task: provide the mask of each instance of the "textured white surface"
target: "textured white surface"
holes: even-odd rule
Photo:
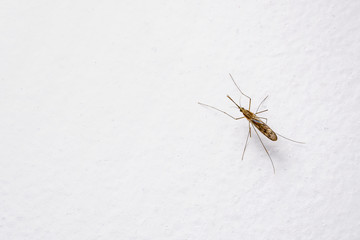
[[[360,107],[360,2],[356,0],[342,1],[166,1],[24,1],[2,0],[0,11],[0,132],[0,239],[227,239],[352,239],[360,239],[360,188],[359,183]],[[263,138],[276,166],[276,176],[256,135],[252,136],[243,162],[241,156],[248,128],[246,120],[234,121],[221,113],[199,106],[196,102],[201,101],[238,115],[237,111],[226,97],[228,93],[237,100],[240,96],[227,75],[230,71],[244,92],[253,98],[254,108],[269,93],[269,98],[265,105],[270,127],[284,135],[308,143],[300,145],[281,139],[274,143]]]

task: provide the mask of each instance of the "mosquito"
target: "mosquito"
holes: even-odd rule
[[[269,153],[259,135],[256,129],[257,129],[269,139],[273,141],[277,141],[278,137],[276,136],[278,135],[283,138],[293,142],[301,144],[306,144],[303,142],[301,142],[290,139],[279,134],[274,132],[267,124],[267,118],[261,117],[257,115],[268,111],[268,109],[259,111],[260,107],[263,103],[268,97],[267,95],[260,103],[254,114],[250,109],[251,107],[251,98],[247,95],[242,92],[237,84],[231,74],[229,74],[231,79],[241,94],[249,99],[249,107],[250,108],[246,109],[240,106],[228,95],[227,96],[236,106],[244,116],[240,117],[235,117],[215,107],[202,103],[198,102],[198,104],[214,109],[227,115],[235,120],[239,120],[245,118],[249,121],[249,129],[244,148],[242,156],[242,160],[243,160],[246,149],[248,142],[249,136],[251,139],[251,126],[258,137],[269,158],[271,162],[274,173],[275,175],[275,167],[272,159]],[[266,123],[264,123],[262,119],[264,119]]]

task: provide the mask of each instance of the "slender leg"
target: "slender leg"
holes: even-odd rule
[[[258,107],[256,111],[256,114],[259,113],[258,111],[263,102],[269,97],[267,95],[261,102]]]
[[[229,74],[233,82],[242,95],[243,95],[248,98],[249,98],[249,110],[250,112],[251,102],[251,98],[243,93],[238,86],[230,73]]]
[[[249,123],[249,128],[250,138],[251,136],[251,132],[250,121]]]
[[[301,142],[293,140],[284,136],[283,136],[276,132],[276,134],[283,138],[293,142],[301,144],[305,144],[305,142]]]
[[[268,109],[264,110],[254,113],[257,114],[258,114],[268,111]]]
[[[249,137],[251,134],[251,128],[249,128],[249,130],[246,141],[242,156],[242,160],[243,160],[247,145]]]
[[[208,107],[212,108],[227,115],[235,120],[238,120],[243,118],[245,117],[239,117],[237,118],[232,116],[224,111],[221,110],[212,106],[198,102],[198,104]]]
[[[274,173],[275,175],[275,169],[274,165],[273,160],[272,160],[270,155],[262,141],[254,126],[253,127],[253,128],[257,135],[260,141],[266,152],[269,157],[270,158]]]

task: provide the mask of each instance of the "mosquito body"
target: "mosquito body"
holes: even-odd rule
[[[205,104],[199,102],[200,105],[206,106],[214,109],[223,113],[227,115],[235,120],[239,120],[245,118],[249,121],[249,130],[246,141],[242,156],[243,160],[248,141],[250,135],[251,138],[251,125],[255,132],[258,137],[268,156],[271,162],[273,170],[275,174],[275,167],[270,155],[268,151],[262,141],[256,129],[257,129],[269,139],[273,141],[277,141],[278,137],[276,136],[278,135],[286,139],[294,142],[303,144],[304,143],[292,140],[274,132],[267,124],[267,119],[256,115],[268,111],[267,109],[265,110],[259,111],[259,109],[262,104],[267,98],[268,96],[265,97],[259,105],[255,113],[251,112],[250,107],[251,109],[251,98],[243,93],[240,89],[231,75],[229,74],[233,82],[242,95],[243,95],[249,99],[249,109],[244,109],[246,108],[239,106],[228,94],[227,96],[238,108],[243,115],[242,117],[234,117],[224,111],[209,105]],[[266,123],[265,123],[260,119],[265,119]]]
[[[244,109],[246,108],[241,107],[229,96],[227,96],[232,102],[236,104],[236,105],[239,109],[242,114],[243,112],[244,117],[241,118],[245,118],[262,133],[271,140],[274,141],[276,141],[277,140],[277,136],[275,132],[265,123],[260,119],[262,117],[257,117],[257,115],[250,111],[250,107],[249,105],[249,110]],[[249,130],[249,131],[251,135],[251,130]],[[265,97],[264,101],[266,99]]]

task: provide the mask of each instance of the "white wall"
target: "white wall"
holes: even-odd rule
[[[360,118],[360,2],[355,0],[283,1],[196,1],[192,0],[120,1],[25,1],[1,0],[0,13],[0,239],[179,239],[252,239],[360,239],[359,134]],[[240,95],[227,74],[232,74],[243,91],[253,99],[253,111],[265,96],[270,95],[263,107],[270,127],[288,137],[307,142],[301,145],[281,139],[274,143],[262,137],[277,169],[274,176],[270,162],[254,131],[243,161],[241,157],[248,129],[246,120],[235,121],[219,112],[197,105],[198,100],[217,107],[237,116],[241,115],[227,98],[227,94],[238,100]],[[246,99],[242,97],[242,105],[246,105]]]

